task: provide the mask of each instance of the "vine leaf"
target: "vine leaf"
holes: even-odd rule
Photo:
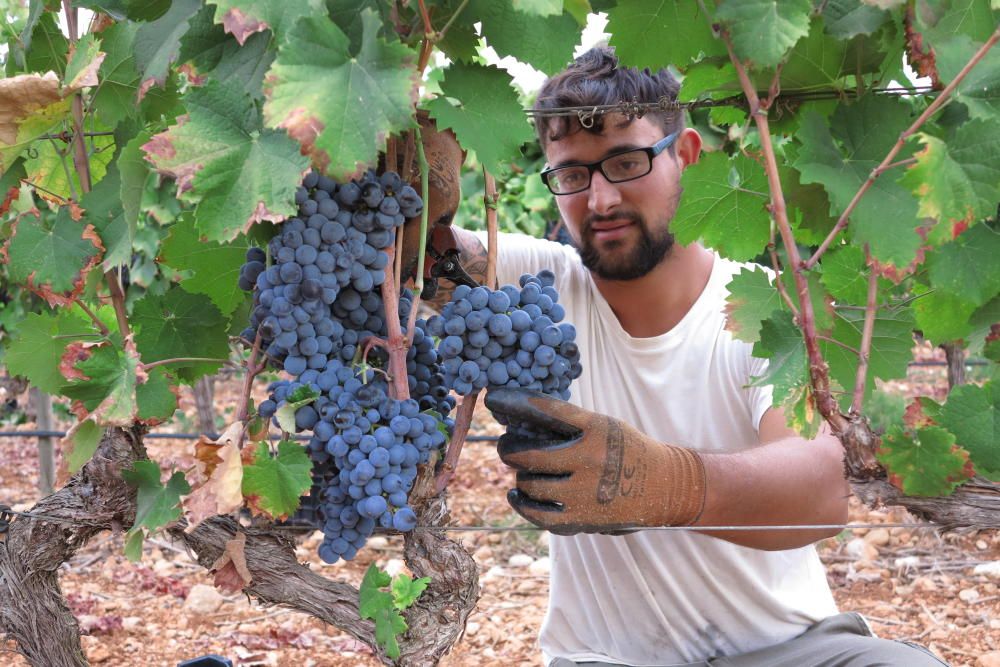
[[[938,289],[917,286],[914,290],[914,296],[919,297],[912,303],[917,327],[924,338],[938,344],[963,339],[972,331],[970,317],[977,307],[962,295],[957,295]]]
[[[325,11],[321,0],[285,0],[281,2],[274,2],[270,0],[217,0],[211,3],[216,5],[215,20],[242,45],[255,33],[270,29],[281,41],[298,19],[304,16],[314,16]]]
[[[685,71],[693,56],[701,52],[705,58],[727,55],[725,44],[713,35],[710,18],[703,15],[696,0],[678,0],[674,2],[663,2],[659,0],[634,0],[626,3],[619,3],[608,11],[607,31],[613,35],[609,42],[622,62],[629,66],[658,69],[672,64]]]
[[[684,192],[671,227],[679,243],[687,244],[700,239],[707,245],[724,255],[738,261],[747,260],[757,256],[768,242],[770,234],[770,218],[766,205],[768,201],[768,188],[766,174],[759,163],[742,155],[733,160],[720,151],[703,156],[700,161],[684,170],[681,181]]]
[[[122,186],[117,164],[112,163],[107,174],[94,187],[91,191],[83,196],[80,203],[85,210],[83,219],[94,228],[105,249],[102,266],[105,271],[120,265],[127,265],[131,264],[135,226],[128,224],[125,217],[122,194]]]
[[[189,29],[182,39],[178,62],[186,63],[181,68],[193,83],[203,85],[207,77],[222,81],[232,80],[239,81],[244,89],[257,101],[263,98],[262,84],[264,76],[274,59],[277,50],[268,48],[272,35],[268,32],[251,35],[242,46],[219,25],[212,20],[216,10],[213,5],[207,5],[191,19]]]
[[[972,119],[995,120],[1000,110],[1000,103],[997,99],[1000,88],[1000,51],[993,47],[958,85],[952,95],[955,100],[964,104],[967,108]],[[955,35],[935,45],[936,64],[943,83],[950,83],[983,44],[966,35]]]
[[[237,532],[235,536],[226,543],[223,553],[213,564],[209,571],[214,572],[214,585],[225,593],[234,594],[239,592],[251,583],[252,577],[246,563],[245,551],[246,535],[242,532]]]
[[[391,587],[394,605],[399,610],[404,610],[411,606],[420,596],[430,582],[430,577],[423,577],[415,580],[405,573],[401,573],[393,579]]]
[[[515,10],[531,15],[541,16],[542,17],[562,14],[563,10],[563,0],[512,0],[512,5]]]
[[[137,421],[149,426],[155,426],[169,421],[178,407],[178,388],[175,378],[163,367],[157,367],[148,372],[147,381],[136,386],[136,399],[138,406]]]
[[[103,429],[99,427],[94,419],[89,418],[79,421],[73,425],[61,442],[63,446],[69,448],[66,455],[69,472],[74,473],[81,469],[92,457],[96,451],[103,434]]]
[[[797,41],[808,34],[812,3],[808,0],[724,0],[717,9],[715,19],[726,24],[731,35],[736,55],[742,60],[748,60],[758,68],[770,68],[776,66]]]
[[[101,426],[129,426],[135,421],[139,409],[136,394],[137,386],[146,381],[148,376],[142,368],[131,335],[120,346],[108,339],[95,343],[71,343],[65,350],[60,368],[69,382],[61,387],[61,393],[73,400],[72,409],[81,421],[91,415]]]
[[[901,102],[870,94],[852,105],[839,105],[831,118],[826,119],[816,112],[807,113],[797,134],[801,146],[794,166],[801,172],[802,183],[817,183],[823,185],[830,198],[831,212],[839,216],[872,172],[889,152],[899,135],[911,122],[908,109]],[[875,181],[853,210],[848,228],[857,245],[870,244],[872,254],[884,263],[900,268],[906,267],[915,260],[923,239],[916,233],[920,220],[917,214],[917,203],[910,191],[884,175]],[[903,159],[908,158],[912,148],[904,147],[896,157]]]
[[[501,57],[510,56],[548,74],[553,74],[563,68],[572,58],[574,49],[579,39],[579,27],[575,19],[568,13],[541,17],[515,10],[512,0],[472,0],[463,12],[463,21],[480,22],[482,26],[481,33],[488,43]]]
[[[87,275],[100,261],[104,248],[92,225],[79,223],[79,209],[65,205],[55,213],[35,211],[21,216],[14,223],[8,243],[0,253],[8,258],[9,279],[14,282],[24,284],[54,306],[67,305],[84,290]]]
[[[780,297],[767,271],[755,266],[749,269],[743,268],[733,277],[726,287],[729,293],[726,300],[725,312],[727,317],[726,329],[732,333],[734,338],[749,343],[759,342],[763,322],[769,318],[774,311],[781,308]]]
[[[230,425],[217,440],[212,440],[203,435],[194,446],[196,463],[195,469],[189,481],[192,489],[190,494],[185,496],[182,502],[184,513],[188,523],[184,531],[190,533],[207,518],[221,514],[228,514],[243,506],[243,463],[238,443],[244,425],[237,421]]]
[[[295,413],[298,409],[315,401],[321,395],[309,385],[301,385],[289,396],[287,400],[275,413],[275,418],[283,431],[291,433],[297,430],[295,422]]]
[[[0,80],[0,171],[6,171],[20,154],[39,137],[48,133],[69,117],[70,101],[62,97],[59,78],[52,71],[43,75],[26,74]]]
[[[193,216],[183,215],[171,228],[170,235],[161,246],[160,258],[164,264],[179,271],[189,271],[193,273],[178,284],[188,292],[207,295],[223,314],[229,316],[248,298],[246,293],[238,287],[238,278],[249,244],[242,235],[230,244],[223,245],[201,239],[195,228]]]
[[[199,230],[211,241],[224,242],[232,240],[261,220],[279,221],[295,213],[294,193],[309,164],[293,141],[281,131],[261,128],[259,115],[251,98],[236,82],[213,82],[201,88],[190,90],[185,101],[190,115],[166,131],[155,136],[142,147],[156,170],[177,179],[178,199],[196,204],[195,217]]]
[[[122,148],[117,161],[118,176],[120,181],[120,196],[124,225],[124,232],[130,240],[134,238],[136,226],[139,218],[146,180],[149,174],[149,164],[145,161],[141,147],[148,142],[152,135],[147,131],[141,131]],[[128,263],[131,257],[121,263]]]
[[[377,37],[380,21],[370,9],[361,13],[364,27],[361,44],[356,52],[351,52],[348,37],[326,16],[301,19],[289,33],[265,80],[265,116],[269,126],[286,129],[319,168],[339,180],[359,176],[366,167],[374,165],[387,135],[412,127],[418,82],[412,63],[413,52],[401,44],[385,42]]]
[[[936,219],[939,223],[932,233],[935,240],[948,240],[975,221],[991,215],[1000,197],[1000,123],[977,121],[965,122],[947,143],[923,132],[916,137],[925,147],[914,155],[917,162],[909,168],[900,180],[919,200],[918,216]]]
[[[167,359],[196,357],[227,358],[229,351],[226,330],[226,319],[206,295],[192,294],[175,286],[162,295],[149,293],[134,305],[131,320],[136,330],[135,341],[146,363]],[[183,381],[192,382],[203,375],[215,372],[220,367],[220,362],[181,362],[172,366]]]
[[[980,223],[969,229],[950,242],[942,246],[927,257],[928,270],[932,285],[971,303],[975,307],[982,305],[1000,293],[1000,264],[996,260],[1000,251],[1000,233],[994,231],[985,223]]]
[[[178,56],[181,39],[188,29],[190,20],[202,6],[202,0],[174,0],[165,14],[155,20],[144,23],[138,29],[134,43],[135,61],[141,71],[138,97],[140,101],[152,85],[164,86],[170,66]]]
[[[493,174],[502,174],[508,170],[506,165],[519,156],[519,147],[532,139],[532,131],[511,84],[510,75],[496,67],[473,64],[455,64],[448,68],[440,85],[444,95],[429,102],[426,108],[437,122],[438,130],[452,129],[463,148],[473,150],[484,167]],[[444,96],[458,100],[457,105],[448,101]]]
[[[139,24],[131,22],[118,22],[101,32],[101,50],[107,54],[98,72],[99,86],[95,92],[93,106],[99,118],[105,123],[113,126],[123,119],[135,117],[137,113],[138,93],[141,77],[135,61],[134,46],[139,28]]]
[[[277,456],[272,456],[268,442],[259,442],[255,451],[253,463],[244,466],[242,491],[250,508],[257,513],[264,513],[275,519],[284,519],[298,508],[300,497],[310,489],[312,484],[312,461],[302,446],[292,441],[282,440],[277,445]]]
[[[795,324],[791,313],[784,311],[774,311],[770,317],[761,324],[760,338],[753,346],[753,357],[770,360],[767,370],[763,376],[753,378],[753,385],[774,385],[773,403],[776,406],[784,405],[786,398],[794,394],[794,390],[808,383],[806,350],[801,332]]]
[[[97,72],[106,54],[99,51],[99,44],[93,33],[88,33],[78,40],[75,44],[70,46],[69,61],[63,77],[65,90],[78,90],[84,87],[90,87],[98,85]]]
[[[86,317],[74,310],[60,309],[50,313],[29,313],[19,324],[10,341],[5,344],[4,363],[11,374],[23,376],[34,386],[49,394],[59,394],[65,380],[59,369],[59,362],[71,340],[67,336],[76,335],[83,337],[94,335],[93,327]]]
[[[968,451],[972,461],[979,473],[995,481],[1000,481],[1000,382],[993,381],[981,386],[970,384],[955,387],[949,395],[942,411],[941,420],[943,426],[954,435],[959,444]]]
[[[931,426],[908,431],[897,425],[890,428],[883,438],[879,448],[876,453],[878,459],[889,471],[889,482],[909,495],[918,496],[942,496],[950,494],[957,486],[972,476],[973,472],[968,453],[955,444],[955,437],[942,427]]]
[[[853,245],[844,245],[828,252],[822,258],[820,281],[834,299],[846,304],[863,304],[867,302],[868,281],[866,276],[867,270],[863,249]]]
[[[890,14],[885,9],[857,0],[833,0],[824,4],[822,12],[826,31],[831,35],[841,40],[846,40],[859,35],[871,34],[890,18]]]
[[[385,648],[387,656],[394,659],[400,656],[400,652],[397,637],[407,630],[407,624],[397,608],[392,594],[381,589],[391,585],[392,581],[389,575],[378,569],[377,565],[373,562],[366,572],[359,590],[359,613],[362,619],[374,620],[376,628],[376,641]]]
[[[141,547],[144,536],[179,519],[181,515],[180,504],[180,497],[189,492],[190,488],[181,471],[175,471],[164,485],[161,481],[161,471],[159,465],[152,460],[135,461],[133,468],[122,471],[122,478],[131,486],[137,489],[137,507],[135,520],[127,535],[126,554],[131,560],[137,560],[141,552]]]

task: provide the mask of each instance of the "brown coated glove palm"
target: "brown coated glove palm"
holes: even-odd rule
[[[623,421],[585,410],[537,392],[523,389],[501,388],[488,391],[486,406],[500,417],[547,435],[536,439],[508,433],[500,438],[498,452],[503,462],[517,470],[517,487],[508,492],[508,499],[514,509],[528,520],[557,534],[590,533],[611,533],[634,528],[692,524],[700,517],[706,496],[705,472],[701,457],[692,450],[657,442]]]

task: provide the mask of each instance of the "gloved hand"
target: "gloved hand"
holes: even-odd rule
[[[428,240],[434,236],[435,226],[450,228],[460,201],[460,170],[466,156],[451,130],[439,131],[434,122],[426,113],[420,112],[417,119],[420,126],[422,142],[429,167],[428,181],[429,191],[425,206],[428,212]],[[419,253],[423,251],[419,246],[420,216],[408,220],[403,228],[402,275],[403,282],[415,277]],[[403,176],[417,192],[421,192],[419,161],[414,159],[412,173]],[[402,149],[398,152],[402,161]],[[440,231],[437,238],[443,237]]]
[[[612,533],[635,528],[692,524],[700,517],[706,499],[706,476],[701,458],[695,451],[657,442],[623,421],[585,410],[535,391],[499,387],[488,392],[484,403],[494,413],[539,432],[546,432],[552,437],[528,438],[508,433],[500,438],[498,450],[501,461],[517,470],[517,487],[508,491],[508,499],[513,508],[530,522],[558,534],[589,533]]]

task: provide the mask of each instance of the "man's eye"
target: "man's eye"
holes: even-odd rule
[[[574,172],[565,173],[559,175],[559,181],[565,185],[577,185],[583,181],[583,176],[581,172],[572,171]]]

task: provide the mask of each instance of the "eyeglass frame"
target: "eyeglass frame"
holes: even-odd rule
[[[653,159],[673,144],[681,132],[677,131],[665,137],[649,147],[628,149],[614,153],[594,162],[569,164],[545,169],[539,174],[541,179],[551,193],[556,196],[562,196],[576,194],[587,190],[591,187],[594,172],[599,171],[609,183],[624,183],[644,177],[652,171]],[[613,180],[604,170],[603,165],[605,161],[633,152],[643,152],[649,157],[649,169],[643,174],[620,180]],[[557,171],[576,167],[586,167],[588,171],[588,180],[586,186],[580,189],[569,192],[555,192],[549,182],[549,175]]]

